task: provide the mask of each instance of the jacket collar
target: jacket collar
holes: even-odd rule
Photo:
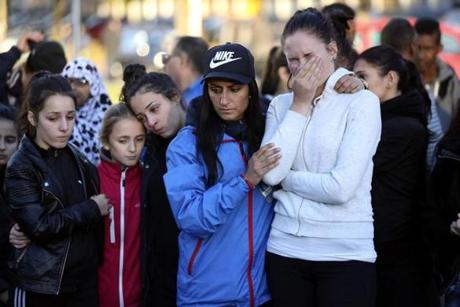
[[[40,152],[37,145],[27,136],[23,136],[18,149],[25,154],[25,158],[31,163],[33,168],[36,168],[41,175],[43,180],[42,185],[43,189],[53,193],[57,197],[60,199],[63,199],[63,183],[58,181],[52,170],[50,169],[41,153]],[[63,149],[69,150],[73,157],[78,168],[79,174],[84,179],[82,168],[79,157],[81,157],[81,155],[76,148],[69,144]],[[85,163],[90,163],[87,159],[83,159]],[[44,153],[47,153],[46,149]]]
[[[423,123],[427,122],[427,113],[423,96],[416,90],[411,90],[411,91],[381,103],[381,113],[382,119],[385,119],[397,116],[411,117],[416,119]]]
[[[137,172],[140,167],[139,163],[134,166],[130,167],[125,167],[111,159],[110,154],[111,153],[106,150],[102,149],[100,157],[101,157],[101,161],[98,167],[99,169],[103,170],[104,174],[110,176],[110,178],[120,178],[123,171],[126,171],[126,176],[128,176],[132,174],[133,173]]]
[[[438,70],[438,77],[435,79],[440,82],[452,77],[456,78],[456,75],[452,68],[446,63],[440,59],[438,58],[436,59],[436,63]]]
[[[82,157],[85,163],[89,163],[89,160],[83,157],[79,151],[73,145],[69,143],[62,149],[57,149],[53,148],[48,150],[42,149],[31,140],[28,136],[24,135],[22,138],[18,149],[20,149],[27,153],[32,160],[36,162],[36,159],[42,159],[43,155],[47,155],[50,154],[55,155],[55,151],[61,151],[65,149],[69,150],[78,161],[77,157]]]

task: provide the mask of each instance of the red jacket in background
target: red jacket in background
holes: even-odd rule
[[[103,262],[99,268],[98,275],[99,301],[101,307],[136,307],[141,305],[141,265],[140,252],[141,244],[140,223],[141,203],[140,199],[141,177],[142,171],[139,165],[122,170],[120,164],[109,161],[103,160],[98,167],[98,172],[100,180],[100,192],[105,194],[113,206],[111,213],[104,218],[105,239],[104,244]]]

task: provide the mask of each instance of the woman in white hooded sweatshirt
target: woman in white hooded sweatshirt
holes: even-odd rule
[[[292,93],[277,96],[271,103],[267,115],[266,130],[262,144],[273,143],[282,150],[280,164],[264,176],[264,181],[271,185],[281,184],[282,188],[273,194],[276,201],[275,214],[268,243],[267,266],[269,285],[272,294],[274,306],[293,306],[362,307],[373,306],[375,298],[375,263],[376,255],[373,243],[373,223],[370,191],[373,166],[372,159],[379,141],[381,128],[379,99],[366,89],[352,94],[340,94],[334,90],[334,85],[339,78],[351,72],[334,66],[338,51],[331,24],[316,9],[310,8],[295,13],[287,23],[282,34],[282,45],[292,76]]]

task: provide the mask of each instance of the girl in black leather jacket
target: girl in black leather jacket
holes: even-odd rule
[[[45,73],[40,73],[31,79],[21,119],[21,127],[25,133],[18,150],[8,163],[5,181],[6,199],[12,218],[31,241],[25,248],[15,250],[10,266],[15,276],[16,286],[11,300],[15,306],[97,306],[97,296],[96,277],[100,245],[99,238],[102,234],[101,216],[107,215],[110,208],[107,198],[102,194],[96,195],[98,188],[97,174],[94,167],[74,148],[67,143],[75,122],[75,100],[68,82],[62,76]]]

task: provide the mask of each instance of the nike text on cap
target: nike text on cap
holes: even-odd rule
[[[233,80],[243,84],[248,84],[255,78],[254,59],[250,51],[242,45],[235,43],[227,43],[225,44],[216,46],[208,50],[205,56],[205,71],[203,79],[218,78]]]

